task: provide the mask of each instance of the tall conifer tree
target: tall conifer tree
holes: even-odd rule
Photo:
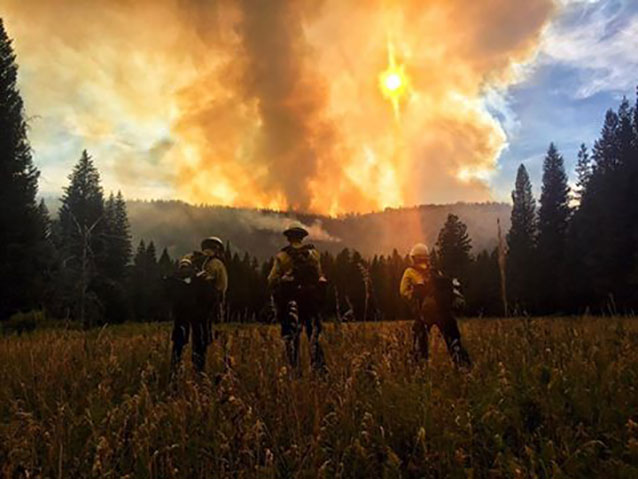
[[[575,215],[572,227],[575,243],[569,247],[580,253],[581,270],[571,269],[581,277],[587,278],[582,287],[580,297],[595,309],[608,311],[612,307],[627,311],[637,305],[638,300],[632,280],[638,259],[635,246],[638,239],[638,231],[636,227],[638,212],[638,169],[635,165],[638,161],[636,127],[636,112],[624,98],[617,112],[607,111],[599,139],[595,143],[592,154],[593,166],[583,194],[581,204]]]
[[[168,252],[167,248],[164,248],[162,252],[158,261],[158,265],[160,272],[161,276],[168,276],[173,273],[175,269],[175,265]]]
[[[33,307],[36,299],[32,286],[33,279],[39,274],[40,266],[35,258],[44,234],[36,200],[38,176],[40,174],[32,162],[31,151],[27,136],[27,126],[22,98],[17,86],[18,67],[16,63],[16,57],[2,20],[0,18],[0,205],[0,290],[0,320],[19,309]]]
[[[579,203],[582,201],[583,194],[591,177],[592,171],[592,166],[590,154],[585,144],[582,143],[578,152],[577,162],[575,170],[577,177],[576,184],[575,197]]]
[[[111,194],[106,204],[105,211],[106,227],[105,236],[105,253],[104,264],[105,272],[108,278],[115,281],[121,282],[124,278],[127,266],[131,259],[132,249],[130,227],[126,207],[126,203],[120,191],[115,197],[111,192]]]
[[[534,279],[536,274],[535,249],[537,233],[536,212],[536,206],[532,191],[532,186],[526,168],[521,164],[518,170],[512,198],[513,204],[511,216],[511,228],[507,235],[507,243],[508,247],[507,262],[508,293],[511,299],[510,303],[513,309],[528,310],[533,307],[536,285]]]
[[[82,321],[85,327],[93,326],[101,320],[104,312],[103,301],[94,289],[96,277],[99,281],[103,268],[106,223],[104,199],[98,171],[85,149],[69,177],[69,185],[64,189],[59,212],[58,229],[59,233],[57,238],[62,262],[65,266],[59,273],[57,280],[65,292],[66,301],[74,312],[73,316]]]
[[[444,274],[453,278],[457,278],[462,282],[467,281],[472,260],[470,255],[471,247],[471,241],[467,232],[467,226],[455,215],[449,214],[445,223],[439,233],[436,245],[438,264]]]
[[[538,224],[538,239],[539,277],[541,281],[538,286],[541,304],[545,311],[550,312],[560,306],[559,302],[563,297],[563,289],[566,238],[568,223],[570,215],[569,200],[569,190],[564,165],[564,161],[553,143],[551,143],[544,161],[543,167],[542,190],[540,201]]]
[[[97,239],[97,233],[104,231],[106,224],[104,216],[104,195],[100,181],[100,175],[91,157],[85,149],[69,177],[69,186],[64,188],[64,194],[61,199],[62,203],[60,210],[60,223],[63,239],[73,243],[83,230],[93,227],[95,231],[94,235]]]

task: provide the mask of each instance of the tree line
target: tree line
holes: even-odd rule
[[[562,157],[554,145],[550,145],[543,166],[542,191],[538,207],[532,194],[530,181],[524,166],[519,167],[513,194],[512,226],[508,236],[508,257],[507,280],[509,294],[517,311],[530,313],[579,312],[587,311],[613,313],[634,312],[638,306],[638,104],[632,106],[625,97],[617,110],[608,109],[600,135],[590,150],[584,144],[580,146],[576,168],[576,189],[570,191]]]
[[[466,298],[467,315],[540,314],[635,311],[638,304],[638,107],[624,98],[618,109],[607,112],[601,134],[590,150],[583,144],[578,155],[576,188],[571,192],[562,155],[551,143],[544,160],[541,195],[537,204],[525,166],[520,165],[512,195],[511,228],[498,248],[474,252],[466,224],[457,215],[449,214],[431,253],[432,264],[446,275],[460,279]],[[133,246],[125,199],[120,192],[104,195],[97,167],[87,151],[83,151],[62,194],[59,215],[52,219],[43,202],[37,200],[39,170],[33,165],[23,104],[17,86],[17,65],[12,46],[0,19],[0,205],[0,280],[2,288],[0,320],[17,312],[40,308],[53,318],[69,318],[88,326],[132,320],[143,321],[169,319],[164,278],[175,270],[177,264],[165,248],[159,253],[151,237]],[[407,312],[399,296],[398,283],[410,259],[395,250],[389,255],[362,256],[360,252],[347,248],[337,252],[322,252],[321,262],[329,283],[325,310],[341,321],[405,319]],[[272,304],[265,281],[273,260],[261,261],[247,253],[241,253],[227,244],[224,259],[230,278],[226,309],[226,321],[273,321]]]

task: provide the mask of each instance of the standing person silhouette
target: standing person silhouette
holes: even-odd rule
[[[412,249],[410,253],[411,264],[404,272],[400,285],[400,294],[408,302],[411,311],[415,318],[413,326],[413,339],[414,351],[417,358],[427,360],[429,356],[429,333],[432,326],[436,325],[442,334],[455,365],[466,368],[471,368],[471,361],[469,355],[461,343],[461,337],[456,318],[453,313],[454,304],[462,298],[453,281],[431,267],[427,245],[418,242]]]
[[[284,340],[287,359],[293,370],[299,373],[299,347],[301,331],[305,328],[310,344],[311,365],[314,371],[325,372],[325,359],[319,340],[321,329],[320,309],[324,300],[326,279],[323,275],[320,262],[320,254],[312,244],[304,244],[303,239],[309,234],[302,226],[292,226],[283,232],[289,244],[280,250],[275,257],[272,269],[268,277],[268,283],[273,293],[278,319],[281,325],[281,333]]]

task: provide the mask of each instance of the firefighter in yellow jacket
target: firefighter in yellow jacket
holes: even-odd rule
[[[223,313],[223,306],[228,283],[227,271],[222,259],[224,248],[223,242],[218,237],[208,237],[201,242],[201,251],[195,251],[186,255],[180,259],[177,273],[171,279],[171,293],[173,301],[174,328],[172,335],[173,346],[172,357],[173,368],[180,362],[183,350],[189,339],[189,335],[192,329],[192,361],[195,368],[198,372],[203,372],[205,367],[207,347],[212,343],[212,323],[221,320]]]
[[[268,277],[268,282],[274,298],[278,319],[281,324],[281,333],[284,340],[287,359],[293,369],[299,372],[299,346],[301,330],[305,329],[310,344],[311,364],[314,370],[325,371],[324,355],[319,340],[321,329],[320,308],[324,299],[326,279],[323,275],[320,262],[320,254],[312,244],[304,244],[303,240],[309,233],[301,226],[294,226],[283,231],[289,244],[280,250],[275,257],[272,269]]]
[[[462,296],[458,289],[458,281],[447,278],[431,267],[427,246],[419,243],[414,246],[410,253],[411,266],[406,269],[400,282],[400,294],[408,303],[415,320],[413,325],[414,343],[414,351],[418,358],[428,359],[428,350],[429,332],[432,326],[436,325],[443,336],[450,354],[454,362],[458,366],[469,368],[471,364],[470,358],[462,344],[458,325],[453,313],[454,306],[462,301]]]

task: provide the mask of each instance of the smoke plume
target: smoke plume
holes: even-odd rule
[[[20,68],[20,84],[32,122],[31,138],[47,189],[64,185],[67,171],[84,147],[97,159],[107,189],[121,189],[128,197],[173,197],[192,202],[296,210],[335,214],[428,202],[475,201],[491,199],[487,182],[508,139],[497,118],[490,113],[485,101],[487,91],[500,91],[519,80],[517,65],[531,59],[554,9],[553,1],[466,0],[372,0],[364,2],[293,0],[96,0],[86,2],[54,0],[4,0],[2,15],[16,46]],[[398,116],[379,88],[379,74],[387,68],[390,48],[409,77],[409,88],[400,103]]]
[[[293,225],[302,227],[308,231],[308,239],[314,241],[336,243],[342,240],[332,235],[325,230],[320,219],[314,219],[311,224],[306,224],[294,218],[284,215],[269,213],[262,213],[251,210],[240,210],[237,215],[237,221],[246,226],[250,231],[252,229],[271,232],[280,235],[286,229]]]

